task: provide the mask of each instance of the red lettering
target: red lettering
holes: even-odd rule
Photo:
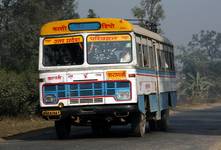
[[[51,28],[55,31],[67,31],[67,26],[65,25],[60,26]]]
[[[106,23],[102,23],[101,27],[102,25],[102,28],[106,29],[110,28],[111,29],[115,28],[115,25],[112,23],[108,24]]]
[[[48,80],[61,80],[62,77],[59,75],[57,76],[48,77]]]
[[[80,38],[68,38],[70,39],[66,39],[66,43],[79,43],[80,42]]]

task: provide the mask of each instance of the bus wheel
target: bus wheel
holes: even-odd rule
[[[67,139],[69,137],[71,129],[71,124],[69,120],[67,119],[65,120],[61,120],[55,121],[55,126],[56,132],[58,139]]]
[[[160,131],[167,131],[168,130],[169,120],[169,109],[165,109],[167,110],[163,110],[161,113],[161,120],[158,121],[158,126]]]
[[[142,113],[136,113],[138,114],[134,115],[132,119],[133,119],[131,123],[131,125],[134,136],[139,137],[143,137],[145,135],[146,125],[146,115]]]

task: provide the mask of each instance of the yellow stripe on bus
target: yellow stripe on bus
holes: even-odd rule
[[[111,41],[115,42],[113,41],[129,41],[131,40],[131,36],[129,35],[98,35],[94,36],[89,36],[87,39],[88,42],[100,42]]]
[[[83,42],[83,40],[82,36],[74,36],[76,37],[71,37],[57,38],[46,38],[44,41],[44,45],[51,45],[64,44],[75,43],[79,43]]]
[[[100,32],[120,32],[118,31],[125,32],[129,32],[133,30],[133,25],[129,22],[125,20],[121,19],[111,18],[82,18],[80,19],[76,19],[66,20],[56,21],[50,22],[42,26],[40,35],[42,36],[51,35],[57,35],[66,34],[77,33]],[[92,30],[76,31],[72,31],[69,29],[69,25],[73,23],[94,23],[92,22],[97,22],[101,25],[100,29],[96,30]]]

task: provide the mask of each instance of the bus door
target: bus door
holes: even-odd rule
[[[159,62],[158,58],[159,59],[158,57],[159,53],[158,55],[158,50],[160,47],[159,48],[159,43],[156,41],[152,40],[153,45],[153,49],[155,53],[155,62],[156,78],[156,93],[157,99],[158,109],[157,114],[156,116],[157,120],[161,119],[161,115],[160,100],[160,76],[159,72],[160,74],[159,67]]]

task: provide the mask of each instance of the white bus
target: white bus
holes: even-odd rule
[[[61,139],[67,138],[71,130],[71,125],[91,126],[93,133],[99,133],[106,132],[114,125],[124,125],[131,124],[131,129],[135,136],[142,137],[145,133],[145,129],[149,128],[152,129],[156,127],[162,130],[166,130],[168,126],[169,108],[176,106],[176,86],[175,81],[176,77],[174,65],[173,45],[170,41],[156,33],[150,31],[137,25],[134,25],[123,19],[105,18],[91,18],[89,19],[78,19],[50,22],[44,25],[41,30],[39,58],[40,86],[40,104],[42,112],[42,116],[46,119],[54,119],[57,136]]]

